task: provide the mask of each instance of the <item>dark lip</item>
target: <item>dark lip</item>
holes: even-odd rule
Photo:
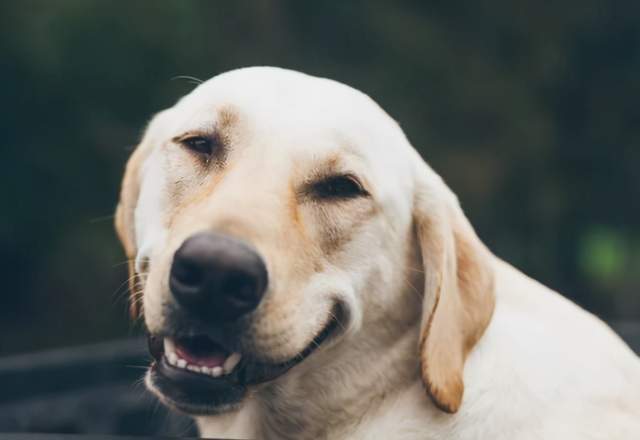
[[[244,397],[247,387],[262,384],[278,378],[303,361],[327,341],[335,336],[345,314],[341,305],[335,304],[326,324],[323,328],[302,351],[285,362],[272,364],[252,360],[245,352],[239,364],[230,374],[216,378],[174,367],[167,362],[164,356],[163,340],[164,336],[148,335],[149,350],[154,359],[150,369],[151,380],[155,388],[169,404],[186,413],[194,415],[202,415],[218,413],[220,407],[236,404]]]
[[[254,362],[249,362],[245,365],[241,365],[240,372],[245,373],[241,376],[241,380],[247,385],[255,385],[273,380],[283,375],[289,370],[303,361],[320,347],[328,340],[337,334],[338,327],[341,323],[340,317],[344,314],[338,310],[341,307],[336,306],[331,314],[328,321],[320,332],[312,340],[303,351],[283,363],[273,364]]]
[[[159,394],[161,400],[180,411],[192,415],[204,415],[217,413],[225,406],[231,406],[241,401],[247,390],[246,386],[240,385],[235,374],[217,378],[209,377],[186,370],[176,368],[170,365],[163,356],[159,361],[153,362],[149,371],[152,388]]]

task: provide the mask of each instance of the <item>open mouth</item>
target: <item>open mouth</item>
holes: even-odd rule
[[[215,378],[230,374],[238,364],[241,359],[241,354],[237,352],[230,353],[221,346],[217,344],[206,336],[203,335],[194,337],[177,339],[165,338],[163,343],[164,355],[168,364],[176,368],[187,370],[196,373],[204,374]]]
[[[301,353],[282,363],[266,363],[252,359],[250,355],[230,351],[207,335],[163,337],[148,335],[149,350],[154,359],[149,372],[151,387],[167,403],[189,414],[210,414],[220,412],[232,407],[243,399],[248,385],[255,385],[276,379],[301,362],[335,334],[340,321],[340,312],[335,310],[321,332],[317,334]]]

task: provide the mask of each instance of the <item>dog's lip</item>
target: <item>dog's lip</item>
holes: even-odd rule
[[[280,363],[248,362],[244,364],[240,370],[242,382],[246,385],[255,385],[267,382],[275,379],[283,375],[289,370],[302,362],[309,356],[319,348],[328,340],[335,336],[338,328],[341,324],[342,308],[338,305],[336,305],[322,329],[301,352],[284,362]]]
[[[176,367],[169,362],[164,351],[164,341],[167,336],[148,334],[148,340],[149,350],[154,359],[151,368],[154,373],[163,376],[178,387],[185,389],[183,395],[188,396],[191,390],[201,395],[207,393],[214,393],[234,388],[256,385],[271,381],[283,375],[289,370],[300,363],[336,334],[337,329],[341,324],[342,308],[337,304],[323,328],[299,354],[282,363],[268,363],[256,360],[244,354],[236,367],[222,375],[215,377],[211,375]],[[208,412],[204,404],[199,411],[193,402],[185,402],[184,411],[190,413],[199,413]],[[170,399],[174,405],[180,406],[174,399]]]

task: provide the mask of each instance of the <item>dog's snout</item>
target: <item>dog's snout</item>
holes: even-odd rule
[[[202,319],[227,321],[235,319],[255,309],[261,301],[267,286],[268,277],[265,263],[259,254],[250,246],[241,240],[225,235],[209,232],[202,232],[189,237],[175,253],[170,273],[170,288],[177,302],[189,312]]]

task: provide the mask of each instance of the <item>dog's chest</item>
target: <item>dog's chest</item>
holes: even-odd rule
[[[415,386],[381,394],[375,397],[360,398],[367,393],[354,394],[352,399],[318,402],[318,397],[326,391],[318,391],[314,397],[291,396],[287,390],[287,399],[284,401],[277,390],[269,390],[273,394],[270,402],[265,401],[261,429],[261,437],[268,439],[365,439],[438,439],[442,432],[447,432],[447,427],[443,426],[429,432],[425,428],[430,425],[427,421],[438,416],[438,412],[428,403],[421,385],[416,381]],[[331,398],[327,393],[326,398]]]

